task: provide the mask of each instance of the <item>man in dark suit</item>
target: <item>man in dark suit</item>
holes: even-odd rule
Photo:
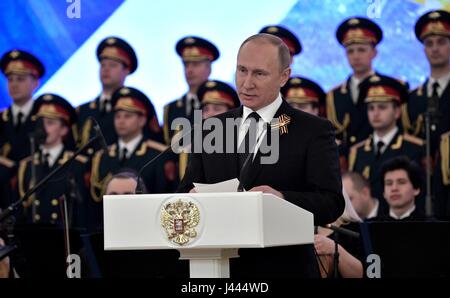
[[[0,66],[3,73],[8,78],[8,92],[13,101],[12,105],[0,114],[0,155],[18,162],[30,154],[30,134],[34,129],[34,122],[31,120],[33,111],[34,102],[32,98],[33,92],[39,87],[39,79],[45,74],[45,69],[40,60],[30,53],[20,50],[13,50],[4,54],[0,61]]]
[[[223,136],[228,139],[231,133],[236,137],[232,146],[242,148],[242,142],[253,142],[257,139],[250,140],[252,133],[245,130],[247,123],[254,119],[262,119],[257,123],[267,125],[259,126],[261,137],[265,131],[267,138],[271,138],[267,124],[278,118],[279,122],[272,126],[279,135],[279,146],[273,150],[278,151],[278,161],[270,164],[263,162],[261,151],[246,151],[247,157],[243,152],[223,153],[196,153],[192,154],[185,176],[178,191],[186,192],[193,191],[193,182],[214,183],[240,176],[243,187],[249,191],[260,191],[273,194],[313,213],[316,226],[334,221],[343,213],[344,203],[338,161],[338,155],[332,125],[328,121],[295,109],[282,99],[279,89],[288,81],[291,71],[289,66],[290,58],[289,48],[278,37],[268,34],[257,34],[247,39],[241,46],[237,59],[236,82],[239,97],[243,106],[215,117],[225,126],[226,118],[240,122],[239,129],[226,127]],[[296,276],[319,277],[318,267],[314,256],[313,244],[309,245],[259,249],[239,249],[240,258],[230,260],[232,277],[289,277]],[[230,148],[225,139],[223,144]]]
[[[425,113],[429,104],[432,100],[436,102],[438,110],[438,117],[433,117],[432,122],[430,127],[431,131],[431,156],[435,157],[439,142],[439,136],[450,129],[450,57],[450,13],[443,10],[435,10],[427,13],[420,17],[415,26],[415,33],[418,40],[424,45],[424,49],[430,68],[430,75],[425,82],[411,93],[408,103],[408,113],[410,122],[408,126],[409,132],[414,135],[425,138]]]

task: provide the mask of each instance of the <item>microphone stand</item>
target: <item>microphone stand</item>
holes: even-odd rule
[[[433,96],[427,99],[427,109],[424,114],[425,114],[425,126],[426,148],[426,187],[425,208],[426,218],[433,218],[433,208],[432,203],[433,200],[431,190],[431,164],[432,160],[431,143],[432,139],[431,132],[431,127],[432,125],[436,126],[437,121],[439,117],[439,97]]]
[[[64,169],[80,154],[87,148],[102,137],[99,135],[97,135],[91,139],[84,145],[79,149],[64,163],[60,165],[49,173],[48,175],[41,180],[35,185],[26,192],[24,196],[17,201],[12,204],[0,213],[0,223],[6,218],[7,218],[14,212],[19,208],[19,206],[33,194],[37,191],[48,181],[53,177],[58,174]]]

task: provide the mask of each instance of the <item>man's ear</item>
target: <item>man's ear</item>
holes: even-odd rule
[[[282,71],[281,76],[280,83],[280,87],[283,87],[289,79],[292,71],[290,67],[286,68],[286,69]]]

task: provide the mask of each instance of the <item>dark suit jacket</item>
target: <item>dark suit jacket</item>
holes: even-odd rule
[[[260,185],[268,185],[283,193],[286,200],[313,213],[316,225],[330,223],[337,219],[342,213],[344,208],[341,180],[338,162],[338,154],[332,124],[328,121],[294,109],[284,101],[274,116],[276,118],[284,114],[291,118],[287,134],[280,135],[279,142],[279,160],[274,164],[260,165],[258,154],[248,173],[242,180],[245,190]],[[318,272],[312,245],[278,248],[252,249],[240,249],[240,258],[232,260],[231,264],[235,263],[240,270],[232,270],[232,275],[245,277],[290,276],[317,276]],[[238,156],[234,153],[193,153],[185,175],[178,191],[187,192],[193,187],[193,182],[206,183],[214,183],[234,178],[239,177]],[[242,116],[243,107],[216,116],[224,123],[226,118],[238,118]],[[227,130],[223,136],[232,132]],[[233,133],[237,137],[237,128]],[[206,131],[204,135],[210,133]]]

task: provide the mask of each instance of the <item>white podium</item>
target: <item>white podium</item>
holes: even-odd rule
[[[273,195],[259,192],[246,192],[242,193],[216,193],[132,195],[104,196],[104,250],[178,249],[180,253],[180,259],[190,259],[190,277],[195,278],[202,278],[206,277],[221,278],[229,277],[229,258],[238,257],[238,248],[260,248],[314,243],[313,214],[303,209]]]

